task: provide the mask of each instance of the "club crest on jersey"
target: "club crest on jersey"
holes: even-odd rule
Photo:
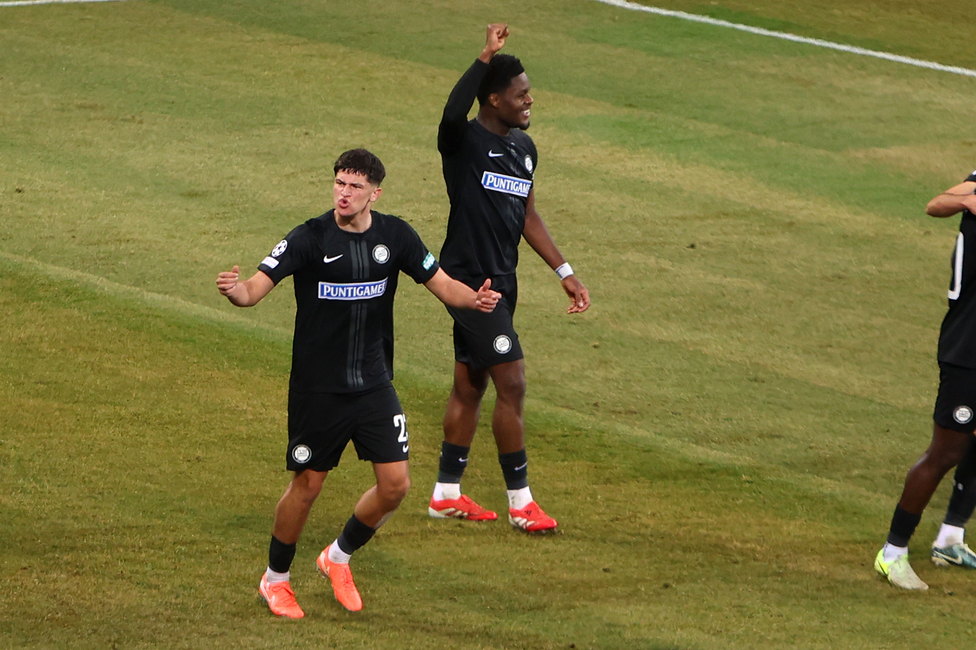
[[[532,186],[532,181],[487,171],[485,171],[480,182],[485,189],[492,191],[500,192],[517,196],[524,198],[528,196]]]
[[[493,346],[496,352],[500,354],[507,354],[512,348],[512,340],[506,335],[500,335],[494,339]]]
[[[373,248],[372,254],[373,258],[377,263],[384,264],[389,260],[390,256],[390,252],[387,246],[380,244]]]
[[[958,406],[953,413],[953,417],[956,422],[960,424],[967,424],[973,420],[973,409],[967,406]]]
[[[276,258],[283,254],[287,248],[288,244],[287,240],[282,240],[275,246],[271,252],[272,257]]]
[[[320,282],[318,286],[318,298],[326,300],[351,301],[366,300],[382,296],[385,292],[388,278],[379,281],[359,283],[334,283]]]
[[[304,464],[310,460],[312,453],[310,448],[303,444],[301,445],[297,445],[292,451],[292,457],[297,463]]]

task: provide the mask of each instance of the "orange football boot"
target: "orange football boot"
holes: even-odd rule
[[[331,544],[319,554],[316,563],[319,571],[330,580],[336,598],[341,605],[351,612],[360,611],[363,606],[361,597],[356,587],[348,564],[340,564],[330,561],[328,556]]]
[[[295,619],[304,618],[304,612],[297,603],[294,593],[290,586],[290,582],[267,583],[266,576],[262,576],[259,586],[259,594],[267,603],[270,609],[275,615]]]

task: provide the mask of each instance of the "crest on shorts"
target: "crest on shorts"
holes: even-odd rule
[[[271,252],[272,257],[276,258],[283,254],[287,248],[288,244],[287,240],[282,240],[275,246]]]
[[[292,451],[292,457],[297,463],[304,464],[310,460],[312,453],[309,447],[303,444],[301,445],[297,445]]]
[[[953,412],[953,419],[959,424],[967,424],[971,422],[974,414],[973,409],[967,406],[958,406]]]
[[[494,339],[493,346],[495,351],[500,354],[505,354],[511,351],[512,345],[511,339],[506,335],[500,335]]]

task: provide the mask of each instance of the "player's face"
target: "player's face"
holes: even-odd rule
[[[493,104],[497,110],[498,118],[508,128],[528,129],[530,120],[530,110],[534,100],[530,94],[531,85],[527,76],[524,72],[512,79],[512,83],[505,91],[493,95],[496,100]]]
[[[368,178],[363,175],[341,171],[336,174],[334,185],[334,205],[336,213],[344,219],[351,219],[364,212],[378,197],[382,189],[369,182]]]

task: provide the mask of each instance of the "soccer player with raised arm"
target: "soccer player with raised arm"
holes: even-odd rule
[[[350,555],[365,544],[398,507],[410,486],[408,466],[409,437],[403,412],[393,385],[393,302],[401,270],[453,309],[492,312],[500,296],[486,281],[475,290],[447,276],[411,226],[401,219],[371,210],[380,193],[385,170],[379,159],[364,149],[345,151],[334,164],[333,209],[293,229],[258,266],[258,271],[247,280],[240,280],[238,266],[217,276],[218,290],[238,307],[257,305],[285,276],[293,276],[297,308],[289,389],[287,468],[295,473],[276,508],[267,569],[260,581],[259,592],[274,614],[291,618],[304,617],[290,585],[290,568],[304,524],[330,470],[336,466],[350,439],[360,459],[372,462],[376,483],[361,496],[342,532],[317,558],[317,568],[330,579],[336,599],[349,611],[359,611],[363,604],[349,568]]]
[[[929,447],[908,473],[900,500],[891,521],[887,542],[876,557],[875,569],[897,587],[913,590],[923,590],[929,588],[917,575],[908,561],[908,545],[925,509],[943,477],[955,466],[954,485],[945,517],[930,552],[931,561],[938,566],[956,566],[976,569],[976,555],[964,541],[964,527],[976,508],[976,391],[976,194],[976,171],[965,180],[932,199],[927,206],[927,215],[942,218],[962,213],[952,261],[952,276],[948,293],[949,305],[941,327],[938,348],[940,383],[935,405],[933,435]]]
[[[555,272],[570,300],[569,314],[584,312],[590,307],[589,293],[558,250],[535,206],[534,175],[539,159],[533,140],[526,134],[533,102],[528,78],[518,58],[500,53],[510,32],[506,24],[489,25],[485,45],[479,57],[463,75],[448,98],[438,130],[438,146],[451,207],[446,237],[441,253],[441,265],[451,276],[474,288],[489,280],[502,297],[492,314],[467,312],[447,307],[454,320],[455,367],[454,382],[447,404],[439,472],[428,510],[431,517],[494,521],[498,514],[483,508],[461,492],[460,484],[478,422],[482,398],[490,380],[497,390],[492,426],[500,464],[508,492],[509,522],[519,530],[536,533],[554,530],[558,524],[537,505],[528,486],[523,414],[526,385],[523,355],[512,321],[517,299],[518,246],[522,237]],[[480,106],[476,117],[469,121],[467,116],[476,97]]]

